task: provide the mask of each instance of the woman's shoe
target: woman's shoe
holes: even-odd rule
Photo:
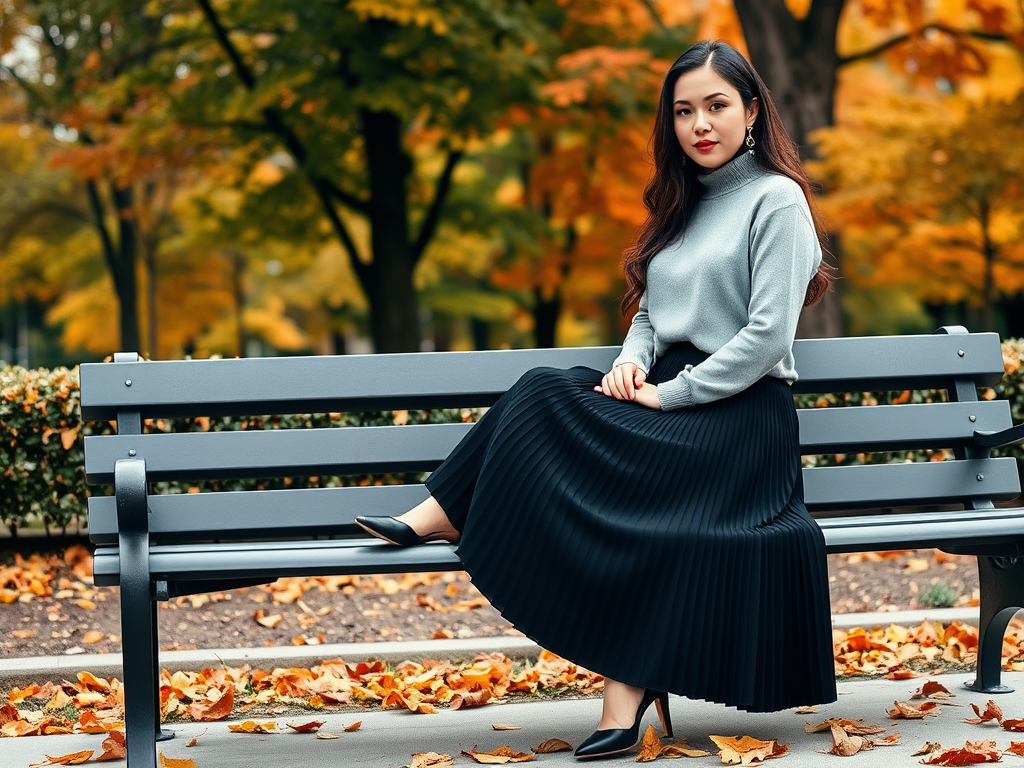
[[[656,702],[656,707],[665,737],[673,737],[667,692],[659,692],[646,689],[638,709],[634,724],[629,728],[597,730],[575,749],[574,758],[587,758],[607,756],[627,751],[638,742],[640,724],[644,714],[652,702]]]
[[[420,536],[408,525],[393,517],[373,517],[361,516],[355,518],[354,522],[369,533],[394,545],[407,547],[438,540],[450,541],[445,531],[437,531]]]

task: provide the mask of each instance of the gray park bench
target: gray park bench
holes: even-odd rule
[[[400,549],[366,537],[352,521],[356,515],[397,515],[427,497],[422,484],[186,494],[150,494],[151,482],[428,471],[438,466],[472,425],[462,423],[364,427],[143,434],[144,419],[475,407],[491,404],[526,371],[537,366],[609,368],[618,346],[466,352],[146,362],[133,353],[118,354],[113,362],[81,365],[81,406],[85,421],[117,420],[117,435],[86,437],[85,460],[88,483],[114,485],[114,495],[89,498],[89,530],[95,549],[95,584],[120,587],[128,760],[132,768],[155,766],[154,740],[166,738],[159,721],[159,661],[156,602],[179,596],[270,582],[278,577],[460,570],[453,545],[442,543]],[[998,335],[949,326],[929,335],[797,340],[794,350],[799,378],[793,394],[944,389],[950,402],[804,409],[798,411],[802,454],[865,453],[934,448],[953,449],[955,461],[809,467],[803,470],[806,502],[833,553],[929,547],[978,556],[981,590],[978,672],[971,689],[992,694],[1011,690],[1000,682],[1002,639],[1009,621],[1024,602],[1024,508],[997,508],[992,502],[1018,498],[1021,490],[1015,458],[991,458],[990,448],[1024,440],[1024,425],[1012,427],[1009,402],[978,400],[977,387],[993,387],[1004,374]]]

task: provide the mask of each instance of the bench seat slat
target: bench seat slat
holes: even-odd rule
[[[318,535],[347,535],[360,532],[352,522],[356,515],[400,514],[428,497],[423,484],[405,485],[161,495],[149,496],[150,534],[153,543],[207,540],[252,540],[264,529],[276,536],[297,538]],[[984,498],[1013,499],[1020,492],[1014,458],[986,460],[809,468],[804,469],[805,499],[811,512],[837,509],[882,508],[900,505],[964,503],[964,487]],[[89,500],[90,536],[96,544],[109,544],[117,541],[116,509],[113,497],[94,497]],[[986,480],[975,480],[980,468]],[[993,514],[974,512],[975,516]]]
[[[153,480],[202,479],[368,473],[390,471],[428,471],[437,467],[471,428],[469,423],[281,430],[258,430],[140,435],[94,436],[86,437],[86,473],[89,483],[112,483],[114,462],[135,450],[137,456],[146,460],[148,477]],[[852,453],[924,448],[950,448],[972,443],[974,429],[998,431],[1012,424],[1008,401],[803,409],[798,411],[802,454]]]
[[[467,407],[491,404],[524,372],[535,366],[571,367],[579,364],[606,371],[620,350],[619,346],[337,356],[82,364],[82,418],[91,421],[115,419],[118,410],[139,411],[143,418],[304,413],[412,408]],[[961,335],[919,335],[796,340],[793,348],[799,377],[793,393],[868,391],[945,388],[953,375],[981,386],[994,386],[1004,374],[998,335],[992,332]]]
[[[394,548],[377,541],[333,541],[174,545],[156,546],[151,549],[150,566],[155,578],[180,581],[265,577],[269,580],[287,576],[353,574],[461,570],[462,566],[451,544],[431,544],[409,548]],[[942,546],[952,540],[980,545],[1002,542],[1024,542],[1024,508],[999,509],[979,519],[974,511],[895,515],[867,520],[863,518],[834,518],[820,521],[829,553],[862,551],[866,549],[895,549]],[[95,583],[99,586],[112,586],[118,583],[117,547],[99,547],[96,552],[94,562]]]

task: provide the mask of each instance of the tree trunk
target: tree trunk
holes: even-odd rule
[[[995,317],[996,289],[994,281],[994,265],[998,249],[991,239],[990,226],[990,207],[988,199],[982,198],[979,202],[979,222],[981,230],[984,262],[982,330],[988,332],[995,331]]]
[[[752,64],[768,87],[790,136],[799,147],[803,159],[816,157],[816,148],[807,145],[809,134],[819,128],[833,124],[835,87],[840,62],[836,47],[838,23],[845,0],[814,0],[805,19],[795,19],[783,0],[735,0],[734,4],[743,29]],[[819,304],[803,311],[797,330],[797,337],[820,337],[842,335],[844,327],[838,293],[829,293]],[[839,262],[838,241],[832,237],[833,254]]]
[[[138,246],[137,229],[134,222],[133,195],[131,188],[127,187],[122,189],[112,184],[112,191],[118,220],[118,238],[115,263],[111,266],[120,307],[121,351],[141,352],[141,337],[138,310]]]
[[[561,291],[556,289],[550,299],[544,299],[538,287],[534,292],[536,301],[533,310],[535,329],[535,343],[537,348],[552,348],[556,346],[556,334],[557,324],[562,306]]]
[[[415,256],[409,233],[406,182],[411,169],[411,162],[402,145],[401,121],[393,113],[364,110],[362,114],[362,132],[365,143],[372,202],[369,207],[373,261],[369,266],[369,280],[361,281],[370,306],[370,323],[375,353],[419,351],[420,343],[416,293],[413,282]]]

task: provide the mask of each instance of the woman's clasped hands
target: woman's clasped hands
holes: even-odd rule
[[[621,400],[632,400],[640,404],[653,409],[660,410],[661,406],[656,386],[652,385],[645,385],[646,374],[635,363],[623,363],[616,366],[603,377],[601,384],[595,387],[596,391]]]

